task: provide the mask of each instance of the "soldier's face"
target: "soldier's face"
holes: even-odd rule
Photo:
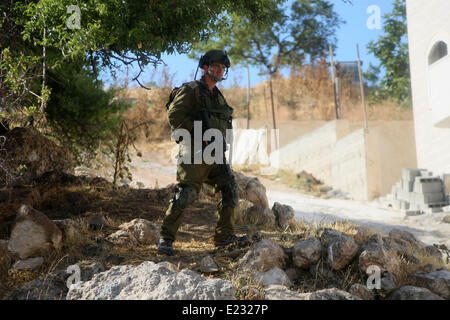
[[[207,72],[219,79],[222,79],[225,71],[226,66],[223,64],[217,62],[213,62],[209,68],[206,65],[207,71]]]

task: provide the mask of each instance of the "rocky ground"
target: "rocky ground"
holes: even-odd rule
[[[214,248],[212,239],[217,218],[214,211],[219,197],[204,189],[197,202],[187,210],[175,245],[176,255],[169,257],[157,252],[155,243],[159,236],[159,229],[168,201],[173,195],[172,187],[156,188],[144,184],[116,187],[93,172],[89,175],[51,170],[50,163],[37,164],[42,158],[37,153],[25,159],[41,169],[40,173],[0,189],[0,299],[166,299],[240,299],[329,300],[425,299],[440,300],[450,298],[450,276],[447,252],[444,247],[435,246],[421,241],[408,231],[394,228],[387,234],[349,222],[337,222],[312,225],[295,219],[295,210],[285,203],[271,203],[267,197],[266,189],[259,179],[236,173],[241,199],[237,216],[238,232],[249,234],[249,244],[241,247],[231,246],[219,250]],[[162,166],[154,162],[153,167]]]

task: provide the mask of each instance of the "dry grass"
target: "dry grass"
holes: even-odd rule
[[[306,66],[292,69],[289,77],[275,76],[273,80],[273,86],[276,120],[334,120],[336,116],[332,85],[326,65],[321,65],[314,68]],[[172,88],[182,84],[173,82],[174,74],[170,73],[168,69],[164,69],[160,76],[154,82],[155,86],[149,91],[142,88],[134,87],[122,94],[121,98],[134,99],[134,106],[125,115],[130,128],[139,127],[136,132],[138,138],[143,138],[154,141],[168,140],[170,136],[170,129],[167,122],[165,106]],[[341,113],[343,119],[360,121],[364,119],[361,103],[359,85],[352,85],[345,77],[341,86]],[[268,80],[256,85],[250,89],[251,98],[250,103],[250,118],[256,120],[264,120],[270,124],[272,120],[272,114]],[[366,106],[368,120],[413,120],[412,110],[401,106],[393,101],[387,100]],[[237,81],[230,87],[221,89],[228,102],[234,109],[234,118],[247,117],[247,88],[238,86]]]
[[[8,280],[8,270],[10,269],[11,265],[11,260],[7,254],[3,254],[3,251],[0,257],[0,297],[2,296],[4,291],[6,291],[7,288],[6,284]]]
[[[414,252],[414,257],[418,259],[418,263],[413,263],[403,256],[399,256],[400,262],[400,271],[397,278],[398,284],[399,286],[406,285],[415,285],[415,283],[411,281],[410,275],[420,272],[424,272],[426,265],[434,265],[436,268],[438,270],[445,267],[448,270],[450,270],[450,263],[445,263],[444,261],[440,260],[435,257],[419,251]]]
[[[315,68],[305,66],[292,69],[291,74],[286,79],[279,75],[273,79],[274,102],[277,120],[334,120],[336,116],[332,85],[327,67],[323,65]],[[364,120],[361,102],[359,85],[351,85],[347,78],[344,78],[341,85],[341,113],[343,119],[352,120]],[[367,104],[367,112],[368,120],[412,120],[412,111],[392,101],[387,100],[371,105]],[[270,123],[272,118],[269,85],[267,81],[251,87],[251,94],[250,111],[252,119],[265,120]],[[235,117],[246,117],[247,113],[246,106],[247,89],[234,86],[223,90],[228,101],[235,109]]]
[[[135,129],[136,139],[142,138],[149,139],[156,141],[166,140],[170,138],[170,128],[167,122],[167,117],[165,107],[170,93],[175,85],[173,81],[174,75],[169,72],[168,68],[163,68],[161,73],[157,79],[152,81],[157,86],[152,86],[152,90],[147,90],[143,88],[135,86],[123,94],[122,98],[134,99],[134,106],[124,115],[131,130]],[[157,74],[153,74],[153,79]]]
[[[5,276],[5,272],[10,266],[10,262],[0,260],[0,266],[7,289],[0,293],[0,298],[6,293],[23,287],[27,282],[50,275],[53,271],[64,268],[79,261],[101,261],[107,269],[118,264],[129,264],[136,265],[146,261],[162,262],[167,261],[177,265],[179,270],[186,268],[196,271],[203,256],[212,255],[220,269],[218,274],[202,274],[206,277],[230,280],[237,289],[235,299],[264,299],[261,285],[248,275],[238,272],[238,261],[246,252],[246,248],[237,250],[236,254],[230,255],[214,248],[213,240],[214,230],[217,219],[214,215],[217,201],[200,201],[186,211],[183,222],[174,245],[177,255],[169,257],[158,252],[155,245],[108,245],[106,250],[96,253],[96,238],[103,238],[116,230],[123,223],[139,217],[147,219],[160,226],[167,202],[167,195],[161,196],[161,190],[100,190],[92,186],[60,186],[59,199],[53,191],[47,200],[68,199],[63,193],[75,195],[85,193],[84,197],[89,198],[92,203],[82,214],[65,211],[66,216],[58,218],[72,218],[78,225],[77,229],[65,228],[63,248],[47,256],[45,265],[34,271],[18,271],[10,270]],[[294,281],[291,291],[308,292],[333,287],[346,290],[354,283],[365,284],[367,277],[358,267],[357,259],[341,270],[337,271],[332,270],[324,257],[309,270],[297,270],[298,279]],[[238,232],[258,233],[258,237],[272,239],[285,248],[291,248],[298,241],[318,236],[320,228],[333,228],[347,235],[357,236],[363,241],[375,233],[373,230],[360,228],[350,222],[339,222],[327,224],[308,224],[302,221],[296,221],[286,231],[260,229],[250,225],[239,226]],[[418,256],[420,265],[412,265],[403,260],[404,276],[399,279],[403,283],[407,283],[407,275],[419,270],[429,263],[442,267],[428,256]],[[101,214],[105,217],[107,224],[102,230],[90,230],[85,216],[89,213]],[[47,287],[39,289],[42,296],[46,294]],[[78,199],[72,199],[70,203],[76,203]],[[287,269],[294,266],[287,264]],[[147,212],[143,214],[140,209]]]
[[[298,173],[294,173],[293,171],[285,169],[278,169],[276,174],[268,175],[264,175],[263,177],[270,180],[279,182],[285,185],[298,190],[305,194],[312,195],[318,197],[327,198],[327,186],[323,182],[316,178],[311,174],[304,171]],[[263,167],[259,164],[252,164],[248,165],[233,165],[233,170],[236,171],[241,172],[247,175],[256,176],[260,176]]]
[[[257,281],[252,276],[248,275],[237,274],[232,277],[231,281],[233,285],[237,288],[235,296],[237,300],[264,300],[264,287]]]

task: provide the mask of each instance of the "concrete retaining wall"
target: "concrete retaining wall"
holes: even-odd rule
[[[389,193],[394,183],[401,178],[402,168],[413,168],[417,166],[414,138],[414,130],[412,121],[369,122],[369,129],[366,135],[362,128],[358,129],[354,122],[340,120],[330,122],[319,128],[291,142],[270,155],[272,164],[278,159],[279,164],[278,168],[289,169],[297,173],[303,170],[312,174],[326,184],[349,194],[356,200],[371,200]]]

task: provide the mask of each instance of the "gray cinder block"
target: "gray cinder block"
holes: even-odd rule
[[[415,179],[413,191],[419,193],[431,193],[444,192],[442,180],[438,177],[416,177]]]
[[[435,193],[422,193],[412,192],[411,195],[410,193],[412,202],[425,204],[429,204],[445,202],[445,198],[443,193],[439,192]]]
[[[410,181],[407,181],[402,179],[402,190],[409,192],[413,192],[414,180]]]
[[[420,176],[422,171],[423,173],[424,169],[419,169],[403,168],[402,171],[402,180],[407,181],[414,181],[415,177]]]
[[[450,194],[450,174],[444,174],[441,177],[442,181],[443,181],[444,188],[444,192],[447,196],[448,195]]]

